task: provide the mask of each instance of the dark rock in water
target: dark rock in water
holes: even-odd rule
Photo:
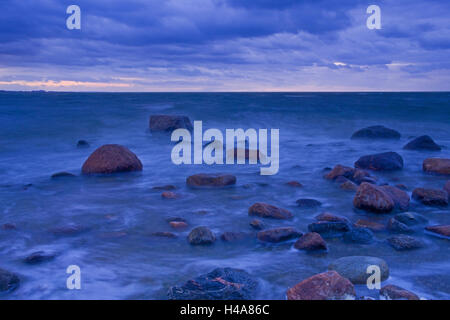
[[[299,188],[304,186],[299,182],[297,181],[290,181],[286,183],[288,185],[293,187],[297,187]]]
[[[413,237],[406,235],[396,235],[398,236],[394,236],[387,239],[388,242],[395,250],[400,251],[410,250],[422,248],[425,246],[423,242]]]
[[[149,121],[149,127],[152,132],[171,132],[179,128],[186,129],[192,132],[193,128],[190,119],[186,116],[174,115],[151,115]]]
[[[265,203],[255,203],[249,208],[248,212],[249,216],[256,216],[264,218],[283,219],[289,219],[293,217],[292,213],[290,211]]]
[[[160,190],[169,191],[177,189],[177,187],[173,185],[165,185],[163,186],[156,186],[151,189],[156,190]]]
[[[35,252],[25,258],[24,262],[28,264],[36,264],[52,260],[54,259],[56,255],[53,253],[49,253],[42,251],[39,251]]]
[[[104,145],[94,151],[84,163],[82,169],[82,174],[107,174],[120,172],[141,171],[143,167],[141,162],[136,155],[127,148],[123,146],[115,144],[107,144],[109,145]]]
[[[334,237],[340,236],[344,233],[350,231],[351,228],[349,224],[344,222],[333,222],[322,221],[318,222],[312,223],[308,225],[308,229],[310,232],[314,232],[318,233],[323,237],[329,238]]]
[[[295,242],[294,247],[295,248],[299,250],[313,251],[320,250],[327,250],[327,245],[325,241],[320,235],[320,234],[314,232],[310,232],[303,235]]]
[[[280,227],[282,228],[278,228],[261,231],[258,232],[257,237],[260,241],[274,243],[276,243],[288,240],[295,238],[300,237],[302,234],[291,227]]]
[[[226,174],[194,174],[196,175],[189,176],[186,181],[187,185],[193,187],[222,187],[236,184],[236,177],[232,175]]]
[[[188,238],[189,243],[193,245],[207,245],[211,244],[215,242],[216,238],[212,231],[206,227],[202,226],[195,228],[189,233]]]
[[[180,197],[179,195],[173,192],[169,191],[166,191],[161,193],[161,197],[164,199],[176,199]]]
[[[346,300],[355,299],[356,296],[353,284],[347,279],[343,277],[335,271],[330,271],[318,274],[306,279],[287,290],[287,300]]]
[[[386,192],[391,198],[394,202],[394,209],[402,211],[406,211],[409,209],[410,199],[409,195],[407,193],[400,189],[393,186],[385,185],[387,186],[381,186],[380,188]]]
[[[167,232],[155,232],[150,235],[156,237],[171,238],[177,238],[177,235],[173,234],[175,233]]]
[[[423,165],[423,171],[431,173],[446,175],[450,175],[450,159],[442,158],[428,158],[424,160]]]
[[[334,180],[338,178],[339,177],[345,177],[347,178],[353,175],[354,169],[354,168],[349,167],[340,165],[336,165],[329,173],[325,174],[324,178],[330,180]]]
[[[431,137],[427,135],[425,135],[417,138],[416,138],[408,143],[403,147],[403,149],[410,150],[421,150],[440,151],[441,147],[435,143]]]
[[[328,212],[324,212],[320,214],[316,216],[315,215],[315,219],[319,221],[338,222],[344,222],[349,223],[349,220],[345,217],[337,215],[332,214]]]
[[[376,222],[360,219],[356,221],[354,225],[357,227],[367,228],[373,231],[382,231],[386,230],[386,226],[382,224]]]
[[[331,263],[328,268],[329,270],[333,270],[349,280],[354,284],[367,284],[367,279],[371,274],[366,272],[369,266],[379,266],[381,273],[381,281],[386,280],[389,276],[389,268],[386,262],[382,259],[376,257],[362,256],[351,256],[347,257],[340,258]]]
[[[353,229],[345,233],[344,233],[343,237],[344,241],[349,243],[366,244],[373,242],[373,232],[367,228],[353,228]]]
[[[388,193],[381,187],[377,186],[364,182],[359,187],[354,198],[353,203],[356,208],[365,210],[377,213],[387,213],[393,210],[395,206],[395,203]]]
[[[304,208],[312,208],[321,206],[323,204],[319,201],[314,199],[298,199],[296,202],[299,207]]]
[[[189,226],[188,225],[186,222],[182,221],[170,221],[169,223],[172,228],[180,230],[181,229],[185,229]]]
[[[380,299],[387,300],[420,300],[420,298],[415,294],[407,290],[397,286],[393,285],[386,285],[380,289]]]
[[[86,227],[80,225],[72,224],[74,225],[69,225],[65,226],[57,227],[50,229],[50,232],[57,236],[74,236],[84,232],[88,230]]]
[[[264,223],[260,220],[256,219],[254,219],[250,222],[250,226],[254,229],[257,230],[261,230],[265,228],[265,227]]]
[[[360,157],[355,163],[356,168],[372,170],[379,171],[388,171],[401,170],[404,164],[403,159],[398,153],[394,152],[386,152],[384,153],[374,154]]]
[[[20,281],[19,277],[15,274],[6,270],[0,268],[0,292],[11,291],[15,290],[19,285]]]
[[[329,173],[324,176],[325,179],[332,180],[341,184],[349,181],[358,184],[368,179],[371,181],[376,181],[367,171],[344,166],[340,165],[336,165]]]
[[[449,201],[448,199],[449,197],[446,191],[438,189],[434,189],[416,188],[417,189],[413,190],[412,196],[415,200],[419,201],[425,205],[430,206],[447,206]]]
[[[179,217],[170,217],[165,220],[170,223],[171,222],[185,222],[186,224],[187,220],[186,219]]]
[[[428,220],[425,218],[419,215],[410,212],[406,212],[404,213],[400,213],[394,216],[394,219],[408,226],[412,226],[426,223]]]
[[[425,228],[428,231],[436,234],[442,236],[446,237],[450,237],[450,225],[437,225],[435,226],[429,226]]]
[[[12,223],[6,223],[4,224],[0,227],[4,230],[16,230],[17,228],[16,224]]]
[[[80,148],[86,148],[90,146],[90,144],[85,140],[79,140],[77,143],[77,147]]]
[[[413,233],[414,231],[413,229],[409,227],[405,224],[399,221],[394,218],[390,218],[387,225],[387,229],[392,232],[399,233]]]
[[[356,191],[358,187],[356,184],[349,180],[340,184],[340,188],[347,191]]]
[[[241,232],[224,232],[220,237],[223,241],[227,242],[231,242],[243,240],[249,236],[247,233]]]
[[[395,187],[401,190],[406,191],[408,190],[408,187],[403,184],[396,184]]]
[[[372,126],[358,130],[352,135],[351,139],[400,139],[401,135],[400,133],[395,130],[391,129],[388,128],[381,125],[375,125],[377,126]]]
[[[445,185],[443,189],[445,190],[443,191],[446,191],[449,196],[450,199],[450,180],[448,180]]]
[[[77,176],[73,174],[68,172],[57,172],[59,173],[52,174],[51,178],[53,179],[60,178],[75,177]]]
[[[247,300],[254,299],[258,283],[248,273],[243,270],[231,268],[218,268],[209,273],[188,281],[184,285],[171,287],[168,292],[168,296],[169,300]]]

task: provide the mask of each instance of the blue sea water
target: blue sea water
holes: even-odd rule
[[[313,255],[292,249],[292,242],[266,246],[253,238],[234,243],[217,242],[210,247],[192,246],[185,239],[191,228],[201,225],[208,226],[217,236],[226,231],[252,232],[247,208],[255,202],[267,202],[290,210],[295,215],[292,221],[264,221],[268,227],[293,226],[304,232],[317,214],[326,211],[344,216],[354,222],[361,218],[385,223],[393,214],[377,215],[354,210],[352,203],[353,194],[322,178],[325,168],[340,164],[351,166],[361,155],[394,150],[404,157],[405,169],[394,173],[375,173],[380,182],[407,185],[409,195],[415,187],[442,188],[448,177],[424,174],[421,167],[424,159],[430,157],[450,158],[450,93],[84,93],[0,92],[0,224],[14,223],[17,230],[0,230],[0,268],[18,273],[22,281],[18,290],[0,295],[1,299],[165,299],[168,288],[218,267],[237,267],[246,270],[260,282],[257,299],[285,299],[285,290],[307,277],[327,270],[329,263],[339,257],[354,255],[376,256],[385,259],[390,267],[390,277],[386,282],[409,289],[426,299],[450,299],[450,259],[449,240],[430,236],[420,228],[413,235],[426,243],[426,248],[398,253],[385,242],[389,234],[377,233],[375,243],[368,245],[347,244],[340,239],[328,240],[329,250],[327,254]],[[149,133],[148,120],[151,114],[185,114],[192,120],[203,120],[203,128],[269,128],[280,128],[280,170],[276,176],[261,176],[257,165],[205,165],[175,166],[170,157],[173,144],[169,135]],[[89,177],[80,176],[82,164],[97,147],[108,143],[124,144],[139,157],[144,167],[143,172]],[[202,172],[225,172],[237,175],[237,186],[218,190],[194,190],[186,187],[186,176]],[[351,134],[359,128],[379,124],[401,131],[402,137],[400,141],[350,141]],[[410,210],[427,218],[430,225],[450,223],[450,208],[426,207],[412,200]],[[427,134],[443,147],[441,152],[402,150],[411,138]],[[66,267],[77,264],[82,270],[82,290],[66,289]],[[75,223],[86,228],[85,232],[69,237],[55,237],[48,229]],[[41,250],[57,253],[54,260],[30,266],[22,261],[28,254]],[[176,185],[181,198],[174,200],[161,199],[161,192],[151,188],[168,184]],[[324,203],[320,209],[300,209],[295,202],[298,198],[314,198]],[[187,219],[189,229],[180,231],[171,229],[166,220],[172,216]],[[159,230],[178,234],[177,239],[162,239],[149,236]],[[65,170],[78,176],[70,179],[50,179],[51,174]],[[303,183],[303,189],[285,186],[290,179]],[[362,286],[357,286],[358,295],[377,295]],[[82,138],[90,143],[90,148],[77,148],[76,144]]]

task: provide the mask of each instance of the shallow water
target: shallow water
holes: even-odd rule
[[[361,155],[394,150],[404,157],[405,169],[394,173],[374,173],[382,182],[407,185],[410,194],[415,187],[442,188],[448,177],[423,174],[421,167],[423,159],[430,157],[450,157],[450,93],[234,93],[146,94],[16,93],[0,92],[0,224],[15,223],[18,230],[0,230],[0,267],[19,274],[22,281],[18,290],[1,295],[2,299],[165,299],[168,288],[218,267],[230,266],[244,269],[261,281],[257,299],[284,299],[286,289],[307,277],[326,270],[331,261],[342,256],[355,255],[377,256],[387,260],[392,275],[385,283],[397,284],[429,299],[450,299],[450,259],[449,240],[430,236],[420,227],[414,235],[426,242],[426,248],[407,252],[397,252],[384,242],[388,234],[376,233],[377,242],[369,245],[346,244],[340,239],[327,240],[329,248],[328,254],[309,254],[292,249],[292,242],[266,246],[252,239],[226,244],[220,240],[210,247],[192,247],[186,240],[189,229],[201,225],[209,226],[218,236],[225,231],[253,232],[249,226],[248,207],[255,202],[263,201],[291,210],[295,217],[292,221],[265,221],[266,226],[294,226],[304,233],[316,214],[326,211],[345,216],[352,221],[365,217],[384,223],[393,215],[374,215],[355,210],[352,205],[353,194],[323,179],[323,169],[337,164],[352,165]],[[150,114],[185,114],[192,120],[203,120],[203,128],[280,128],[280,170],[276,176],[260,176],[258,166],[240,165],[208,166],[204,165],[178,166],[171,163],[170,155],[173,144],[168,135],[152,135],[147,128]],[[94,149],[106,143],[126,144],[141,160],[145,169],[140,173],[90,177],[79,176],[82,164]],[[185,187],[186,176],[201,172],[225,172],[237,175],[237,186],[218,190],[194,190]],[[403,133],[400,141],[355,141],[348,139],[356,129],[381,123]],[[413,137],[428,133],[444,149],[440,152],[402,151],[402,146]],[[413,201],[409,210],[425,216],[431,224],[450,224],[450,209],[426,207]],[[80,266],[82,273],[82,290],[66,289],[66,267],[73,264]],[[36,265],[25,265],[23,258],[38,249],[58,253],[54,260]],[[69,237],[55,237],[48,229],[73,223],[87,227],[85,232]],[[174,184],[182,198],[175,200],[165,200],[151,187]],[[324,203],[320,209],[299,209],[294,202],[299,198],[314,198]],[[188,231],[173,231],[165,220],[170,217],[183,217],[189,222]],[[178,234],[178,239],[162,239],[149,236],[156,231],[170,231]],[[77,178],[50,179],[51,173],[67,171],[77,174]],[[284,184],[291,180],[299,180],[304,187],[295,189]],[[89,140],[90,148],[75,148],[79,139]],[[358,295],[377,295],[363,287],[357,286]],[[127,233],[122,237],[114,237],[118,231]]]

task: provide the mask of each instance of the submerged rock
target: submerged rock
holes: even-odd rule
[[[19,285],[20,284],[20,280],[18,276],[16,274],[0,268],[0,292],[11,291],[15,290]]]
[[[261,220],[257,219],[253,219],[250,223],[250,225],[253,229],[257,230],[261,230],[265,228],[265,226],[263,222]]]
[[[74,236],[84,232],[88,230],[87,228],[81,225],[74,224],[70,224],[70,225],[52,228],[51,227],[50,232],[57,236]]]
[[[107,144],[109,145],[104,145],[94,151],[85,162],[82,167],[82,174],[107,174],[121,172],[142,171],[143,167],[141,162],[136,155],[127,148],[123,146],[115,144]]]
[[[423,165],[423,171],[431,173],[441,174],[446,175],[450,175],[450,159],[442,158],[428,158],[424,160]]]
[[[156,186],[151,189],[156,190],[162,190],[169,191],[177,189],[177,187],[173,185],[165,185],[163,186]]]
[[[86,148],[90,146],[90,144],[85,140],[79,140],[77,143],[77,147],[80,148]]]
[[[372,242],[374,237],[372,231],[367,228],[354,228],[349,231],[345,233],[344,232],[343,238],[345,242],[351,243],[364,244],[368,244]]]
[[[211,244],[215,242],[216,238],[212,231],[209,228],[202,226],[194,228],[190,233],[189,232],[188,239],[189,243],[193,245],[207,245]]]
[[[387,186],[381,186],[380,188],[388,194],[394,202],[394,209],[402,211],[407,211],[409,208],[410,202],[410,198],[408,194],[402,190],[393,186],[385,185]]]
[[[247,233],[241,232],[224,232],[221,236],[220,238],[224,241],[227,242],[231,242],[243,240],[249,236]]]
[[[414,230],[405,224],[399,221],[394,218],[390,218],[387,225],[387,229],[392,232],[399,233],[413,233],[414,231]]]
[[[368,267],[374,265],[379,267],[381,272],[380,276],[382,281],[386,280],[389,276],[389,269],[387,263],[382,259],[376,257],[362,256],[351,256],[347,257],[340,258],[331,263],[328,268],[329,270],[333,270],[337,272],[342,276],[348,279],[355,284],[367,284],[367,278],[372,274],[367,272]]]
[[[171,287],[168,292],[168,298],[171,300],[247,300],[254,299],[258,285],[257,281],[252,278],[248,273],[243,270],[231,268],[217,268],[211,272],[188,281],[184,285]]]
[[[258,241],[259,240],[265,242],[276,243],[293,239],[301,236],[302,234],[291,227],[280,227],[282,228],[277,228],[260,231],[257,234]]]
[[[360,227],[367,228],[373,231],[382,231],[386,230],[386,226],[380,223],[375,222],[361,219],[359,219],[354,223],[355,227]]]
[[[397,286],[393,285],[386,285],[380,289],[380,299],[385,300],[420,300],[420,298],[415,294],[407,290]]]
[[[433,189],[417,188],[413,190],[412,196],[415,200],[419,201],[425,205],[430,206],[447,206],[448,204],[448,199],[449,197],[446,191],[438,189]]]
[[[175,199],[179,198],[179,195],[173,192],[169,191],[166,191],[161,193],[161,197],[164,199]]]
[[[356,191],[358,187],[356,184],[349,180],[340,184],[340,188],[347,191]]]
[[[446,237],[450,237],[450,225],[437,225],[435,226],[429,226],[425,228],[428,231],[436,234],[442,236]]]
[[[186,181],[187,185],[191,187],[221,187],[228,186],[236,184],[236,177],[232,175],[226,174],[194,174],[196,175],[189,176]]]
[[[396,140],[400,139],[401,135],[398,131],[391,129],[381,125],[374,125],[376,126],[371,126],[361,129],[357,131],[352,135],[351,139],[396,139]]]
[[[171,238],[177,238],[177,235],[171,232],[155,232],[151,234],[150,235],[154,237]]]
[[[256,216],[264,218],[283,219],[291,219],[293,216],[291,212],[287,210],[265,203],[255,203],[249,208],[248,212],[249,216]]]
[[[373,170],[378,171],[388,171],[401,170],[404,164],[403,159],[398,153],[394,152],[387,152],[383,153],[376,154],[363,156],[358,159],[355,163],[356,168]]]
[[[316,216],[315,215],[315,219],[319,221],[338,222],[344,222],[349,223],[349,220],[345,217],[339,215],[335,215],[328,212],[324,212],[320,214]]]
[[[190,120],[187,116],[173,115],[151,115],[149,121],[149,127],[152,132],[171,132],[177,129],[183,128],[188,130],[192,132],[193,128]]]
[[[170,221],[169,224],[172,228],[180,230],[180,229],[184,229],[188,227],[188,224],[186,222],[182,221]]]
[[[393,210],[395,206],[395,203],[389,194],[381,187],[377,186],[364,182],[359,187],[354,198],[353,203],[356,208],[365,210],[377,213],[387,213]]]
[[[318,233],[322,236],[328,238],[336,237],[339,236],[343,235],[343,233],[350,231],[351,228],[349,224],[345,222],[336,222],[321,221],[313,223],[312,223],[308,225],[308,229],[310,232],[314,232]]]
[[[24,262],[28,264],[36,264],[52,260],[56,257],[56,254],[52,253],[48,253],[43,251],[38,251],[31,254],[25,258]]]
[[[314,232],[310,232],[303,235],[295,242],[294,247],[295,248],[299,250],[313,251],[320,250],[327,250],[327,245],[325,241],[320,235],[320,234]]]
[[[412,226],[426,223],[428,220],[420,215],[409,212],[404,212],[406,213],[400,213],[394,216],[394,219],[408,226]]]
[[[358,184],[365,182],[372,182],[376,179],[370,175],[367,171],[355,168],[340,165],[336,165],[329,173],[324,176],[325,179],[332,180],[341,184],[352,182]]]
[[[347,279],[343,277],[335,271],[329,271],[323,273],[317,274],[300,282],[293,287],[287,290],[287,300],[354,300],[356,295],[353,284]]]
[[[77,176],[73,174],[68,172],[59,172],[52,174],[51,177],[53,179],[62,178],[66,178],[75,177]]]
[[[323,204],[319,201],[314,199],[299,199],[297,200],[296,201],[297,205],[302,208],[312,208],[321,206]]]
[[[299,188],[304,186],[299,182],[297,181],[290,181],[286,183],[288,185],[293,187],[297,187]]]
[[[421,241],[413,237],[406,235],[396,235],[398,236],[394,236],[387,239],[388,242],[395,250],[400,251],[410,250],[422,248],[426,245]]]
[[[12,223],[6,223],[2,225],[1,228],[1,229],[6,230],[16,230],[17,228],[16,224]]]
[[[441,147],[435,143],[431,137],[427,135],[425,135],[414,139],[408,143],[403,147],[403,149],[410,150],[421,150],[440,151]]]

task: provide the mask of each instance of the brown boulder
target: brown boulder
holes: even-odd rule
[[[177,129],[181,128],[186,129],[190,131],[193,129],[192,125],[188,117],[184,116],[174,115],[153,115],[150,117],[149,124],[150,130],[153,132],[161,131],[170,132]]]
[[[433,189],[417,188],[413,190],[412,196],[415,200],[419,201],[425,205],[432,206],[447,206],[448,204],[448,195],[446,191],[438,189]]]
[[[429,226],[425,228],[426,230],[439,235],[446,237],[450,237],[450,225],[438,225],[434,226]]]
[[[265,203],[255,203],[249,208],[248,212],[249,216],[256,216],[264,218],[283,219],[289,219],[293,217],[292,213],[290,211]]]
[[[275,243],[284,241],[292,239],[301,236],[302,234],[296,231],[294,228],[290,227],[281,227],[283,228],[278,228],[261,231],[258,232],[257,235],[258,240],[265,242]]]
[[[381,186],[380,188],[386,192],[391,198],[394,201],[395,209],[402,211],[406,211],[409,209],[410,199],[409,195],[404,191],[396,187],[387,185],[385,186]]]
[[[446,175],[450,175],[450,159],[442,158],[428,158],[424,160],[423,165],[423,171],[433,173],[441,174]]]
[[[322,238],[320,234],[314,232],[310,232],[308,233],[307,233],[302,236],[295,242],[294,247],[295,248],[299,250],[313,251],[318,250],[327,250],[327,245],[323,238]]]
[[[193,187],[222,187],[236,184],[236,177],[232,175],[226,174],[194,174],[196,175],[189,176],[186,181],[187,185]]]
[[[328,212],[324,212],[320,214],[316,216],[315,215],[315,219],[319,221],[338,222],[344,222],[348,223],[350,221],[345,217],[341,216],[332,214]]]
[[[304,280],[287,290],[287,300],[340,300],[355,299],[355,292],[353,284],[347,279],[341,276],[336,271],[330,271],[318,274]]]
[[[143,167],[141,162],[136,155],[127,148],[123,146],[115,144],[108,144],[100,147],[91,154],[82,166],[82,174],[106,174],[120,172],[141,171]]]
[[[359,186],[353,201],[353,203],[356,208],[378,213],[386,213],[394,210],[395,204],[391,197],[381,187],[377,186],[364,182]]]
[[[397,286],[393,285],[386,285],[380,289],[380,298],[382,298],[388,300],[420,300],[420,298],[415,294],[407,290]]]

